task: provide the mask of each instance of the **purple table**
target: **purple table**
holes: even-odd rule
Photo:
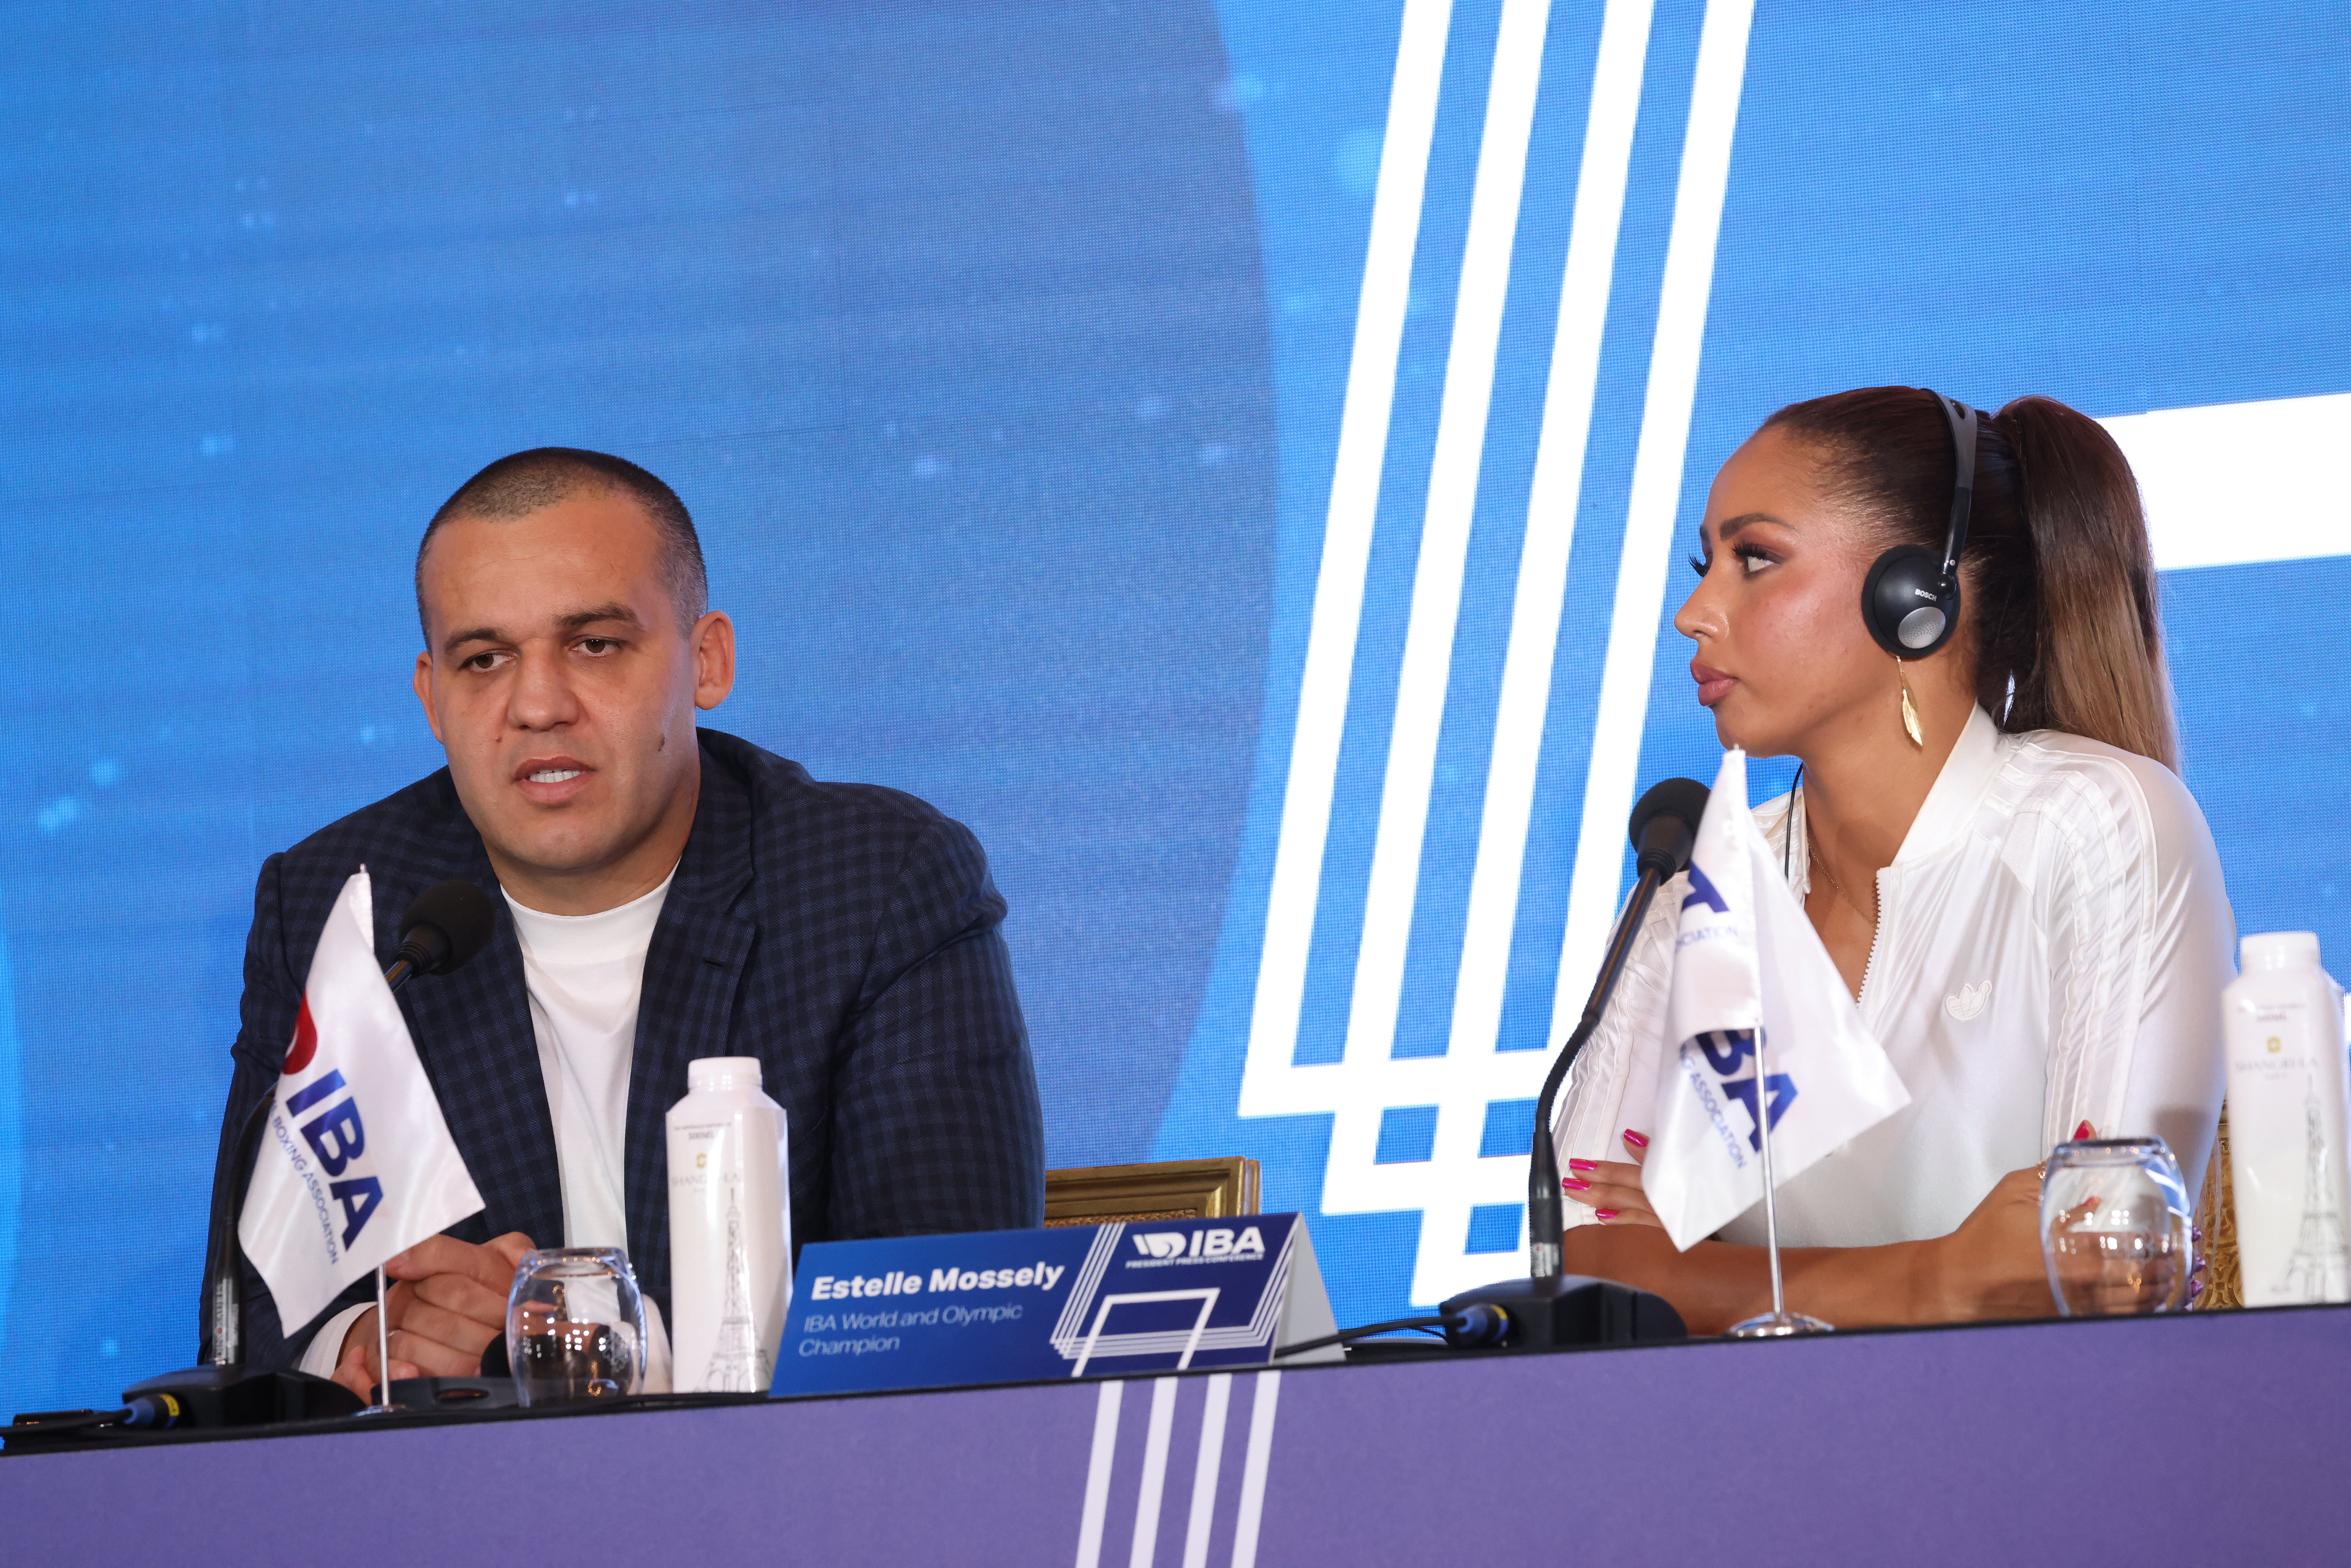
[[[444,1563],[812,1563],[1266,1565],[1493,1563],[1816,1564],[2336,1563],[2351,1559],[2351,1307],[2154,1320],[2017,1325],[1753,1344],[1722,1343],[865,1397],[207,1442],[0,1460],[0,1562]],[[558,1525],[549,1537],[517,1532],[524,1520]],[[559,1539],[594,1546],[558,1556]]]

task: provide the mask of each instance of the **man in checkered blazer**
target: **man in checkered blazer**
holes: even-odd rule
[[[632,1051],[622,1039],[626,1249],[645,1293],[665,1314],[670,1292],[664,1111],[686,1093],[689,1060],[755,1056],[789,1123],[792,1233],[796,1241],[1037,1226],[1042,1207],[1042,1115],[1000,923],[1006,908],[972,833],[916,799],[878,787],[817,783],[799,766],[694,720],[725,696],[734,676],[732,624],[705,607],[701,552],[682,504],[650,473],[599,454],[544,448],[501,460],[467,483],[435,517],[418,555],[418,602],[428,639],[414,678],[450,766],[268,859],[259,877],[221,1157],[282,1066],[314,947],[344,881],[363,863],[371,874],[379,957],[392,962],[401,915],[420,891],[454,877],[495,893],[496,934],[468,966],[404,986],[398,999],[486,1211],[392,1260],[392,1375],[465,1375],[500,1335],[513,1262],[530,1246],[561,1246],[582,1173],[563,1168],[549,1088],[565,1014],[548,1004],[508,901],[530,922],[615,910],[666,888],[642,962]],[[266,1286],[247,1266],[245,1340],[253,1364],[312,1365],[360,1390],[377,1378],[371,1285],[354,1289],[311,1324],[282,1325]]]

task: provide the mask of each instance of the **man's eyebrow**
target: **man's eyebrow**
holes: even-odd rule
[[[496,627],[480,626],[452,632],[443,643],[442,651],[444,655],[453,654],[460,646],[474,642],[500,642],[506,640],[504,635]]]
[[[559,630],[569,632],[601,622],[616,622],[643,631],[643,624],[640,617],[625,604],[614,601],[566,613],[555,618],[553,624]],[[512,640],[499,628],[485,625],[462,630],[452,633],[443,643],[442,651],[444,655],[454,654],[463,645],[475,642],[499,643]]]
[[[601,622],[617,622],[642,630],[644,623],[628,605],[614,601],[601,605],[571,612],[557,618],[555,624],[563,630],[575,630]]]

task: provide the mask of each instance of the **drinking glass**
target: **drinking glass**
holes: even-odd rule
[[[538,1249],[526,1254],[517,1268],[509,1299],[506,1333],[509,1360],[518,1401],[527,1406],[614,1398],[641,1391],[644,1372],[646,1322],[638,1285],[624,1252],[612,1247]]]
[[[2047,1163],[2040,1211],[2044,1261],[2057,1309],[2063,1316],[2130,1315],[2184,1310],[2189,1299],[2192,1269],[2192,1207],[2176,1160],[2162,1138],[2086,1139],[2057,1145]]]

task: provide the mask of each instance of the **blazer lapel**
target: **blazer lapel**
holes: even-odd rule
[[[736,907],[753,876],[752,804],[745,783],[704,748],[696,818],[647,954],[641,992],[627,1112],[625,1194],[632,1262],[642,1288],[668,1312],[670,1274],[665,1113],[687,1091],[687,1064],[695,1059],[729,1054],[735,998],[758,934],[757,922]]]
[[[398,947],[400,918],[417,894],[444,879],[461,878],[482,889],[491,898],[496,927],[489,943],[467,966],[452,973],[419,977],[403,986],[397,997],[450,1132],[486,1204],[482,1217],[457,1228],[484,1228],[476,1239],[519,1230],[542,1248],[564,1246],[562,1198],[554,1134],[530,1015],[519,947],[511,915],[478,833],[449,786],[439,829],[413,862],[373,874],[378,957],[388,966]]]

